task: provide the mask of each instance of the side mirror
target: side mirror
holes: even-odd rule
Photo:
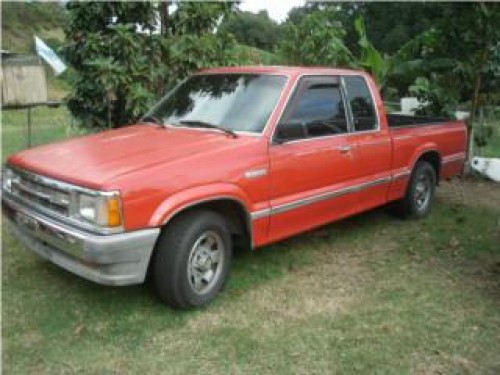
[[[298,123],[279,123],[274,138],[274,143],[279,144],[285,143],[293,140],[306,138],[307,134],[304,122]]]

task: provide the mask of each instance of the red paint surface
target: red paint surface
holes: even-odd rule
[[[44,175],[86,187],[102,190],[121,190],[126,231],[162,225],[169,217],[197,201],[223,198],[237,200],[250,213],[289,203],[323,193],[365,183],[411,169],[419,157],[426,151],[437,151],[441,158],[465,152],[466,132],[464,123],[458,121],[448,124],[411,127],[393,130],[388,129],[383,104],[374,83],[368,75],[355,71],[321,68],[247,67],[233,67],[206,70],[202,72],[219,73],[238,72],[288,75],[289,80],[273,113],[262,135],[258,136],[241,134],[236,140],[218,131],[203,129],[166,128],[144,125],[138,125],[73,139],[27,150],[11,156],[7,163]],[[380,117],[380,131],[348,134],[274,145],[269,141],[298,76],[309,75],[361,75],[368,79]],[[278,240],[322,224],[354,214],[402,197],[408,181],[409,176],[332,199],[323,201],[252,221],[254,245],[258,246]],[[460,173],[464,161],[458,160],[442,165],[441,178],[447,178]],[[266,168],[267,175],[249,179],[244,177],[245,171]],[[351,152],[344,154],[338,151],[337,146],[351,145]]]

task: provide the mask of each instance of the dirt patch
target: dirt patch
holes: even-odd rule
[[[500,211],[500,184],[489,181],[469,178],[461,178],[459,179],[455,179],[449,182],[443,181],[437,190],[437,196],[446,201],[455,204],[462,204],[471,207],[480,207]]]
[[[300,321],[318,314],[329,313],[334,313],[345,308],[351,299],[363,273],[357,258],[346,259],[342,256],[333,257],[331,263],[324,260],[319,264],[299,270],[292,270],[285,276],[255,288],[239,298],[230,311],[226,308],[217,309],[207,312],[188,323],[188,329],[196,331],[217,329],[218,327],[227,326],[257,330],[262,334],[283,325],[289,324],[293,321]],[[247,314],[250,310],[253,314]]]
[[[333,244],[326,243],[314,253],[315,260],[313,265],[307,267],[291,270],[285,276],[255,288],[239,298],[230,310],[227,306],[207,311],[198,317],[189,321],[185,328],[190,331],[198,332],[216,329],[229,326],[248,329],[259,335],[271,334],[275,330],[283,326],[307,320],[314,316],[326,314],[334,314],[346,311],[354,300],[360,297],[359,292],[373,277],[372,271],[364,264],[367,253],[378,253],[388,251],[398,247],[397,243],[392,241],[385,236],[376,235],[374,241],[367,247],[366,243],[362,245],[345,240],[337,241]]]
[[[167,353],[183,352],[184,348],[195,348],[200,335],[208,335],[212,332],[227,331],[247,332],[248,336],[256,340],[274,336],[278,331],[301,324],[317,316],[333,315],[348,311],[352,305],[361,296],[363,287],[372,280],[374,276],[370,268],[366,266],[364,260],[367,252],[383,252],[392,246],[398,246],[385,236],[375,235],[376,239],[368,245],[355,243],[347,239],[337,240],[333,243],[326,243],[315,249],[306,247],[300,251],[314,251],[314,262],[309,266],[292,269],[284,276],[259,285],[245,294],[236,297],[228,290],[227,298],[234,299],[229,309],[226,302],[195,315],[179,330],[162,330],[152,338],[149,347],[152,351],[161,346]],[[174,338],[183,336],[182,342]],[[309,234],[314,236],[315,232]]]
[[[306,247],[297,251],[313,251],[314,261],[311,265],[291,269],[283,276],[261,284],[241,295],[232,295],[230,290],[220,296],[222,303],[196,314],[187,321],[185,325],[176,330],[165,329],[152,336],[146,346],[151,353],[160,351],[162,355],[177,355],[182,356],[187,352],[203,352],[199,337],[220,336],[222,331],[229,341],[235,337],[242,337],[246,340],[257,343],[273,338],[285,331],[297,329],[300,333],[303,325],[316,317],[333,316],[349,311],[359,298],[363,298],[363,288],[374,279],[373,271],[363,262],[367,252],[385,251],[389,239],[378,238],[368,245],[357,244],[347,239],[337,240],[333,243],[326,242],[318,248]],[[236,362],[236,358],[231,358],[236,352],[232,346],[221,343],[227,353],[228,361]],[[216,358],[210,353],[205,353],[205,363],[209,364]],[[204,369],[206,373],[220,373],[220,369],[210,367]],[[231,300],[230,307],[224,302],[225,298]],[[309,234],[314,236],[315,232]]]

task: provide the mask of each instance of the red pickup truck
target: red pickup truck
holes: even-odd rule
[[[97,283],[115,285],[142,283],[150,273],[161,301],[177,308],[199,307],[211,301],[221,289],[228,275],[233,245],[237,243],[253,249],[342,218],[392,202],[406,216],[423,217],[429,212],[437,183],[460,173],[465,159],[466,126],[459,121],[386,114],[376,84],[363,72],[339,69],[259,66],[220,68],[200,71],[179,84],[145,115],[139,124],[26,150],[9,157],[4,170],[2,204],[14,233],[26,247],[65,269]]]

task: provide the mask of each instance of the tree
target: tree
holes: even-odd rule
[[[500,7],[497,3],[476,3],[457,3],[435,4],[435,11],[439,16],[434,26],[435,32],[435,39],[433,45],[427,49],[425,58],[429,61],[443,56],[454,63],[447,70],[429,70],[416,79],[411,88],[412,93],[429,102],[429,109],[434,114],[449,114],[450,109],[456,109],[458,102],[470,102],[471,125],[481,102],[498,103],[500,98],[496,95],[498,91],[500,74],[499,68],[500,64],[498,53],[499,49],[500,31],[497,26],[500,22]]]
[[[452,73],[460,83],[463,99],[471,99],[471,115],[474,116],[482,93],[485,86],[485,78],[488,77],[493,81],[498,73],[496,61],[496,53],[500,39],[500,4],[478,2],[476,3],[451,3],[444,7],[442,17],[437,27],[440,33],[440,52],[456,59],[457,63]]]
[[[239,43],[269,51],[273,51],[281,36],[281,28],[274,20],[270,19],[267,11],[263,11],[256,13],[238,11],[232,14],[224,20],[220,27],[221,31],[229,32],[234,35],[236,39]]]
[[[338,19],[338,12],[332,7],[327,5],[320,7],[316,10],[297,18],[299,19],[298,24],[290,22],[285,25],[284,36],[278,51],[289,63],[293,64],[315,66],[315,65],[326,66],[345,66],[349,65],[352,59],[352,54],[342,41],[345,33],[342,23]]]
[[[356,54],[360,52],[358,44],[358,35],[355,29],[353,21],[361,15],[366,21],[366,29],[375,48],[383,53],[391,54],[399,50],[402,45],[433,26],[440,16],[440,7],[434,3],[420,2],[367,2],[328,2],[328,5],[337,11],[336,19],[343,24],[345,31],[344,43],[350,51]],[[322,9],[325,5],[320,2],[307,2],[302,6],[292,8],[288,14],[286,23],[300,24],[304,17],[311,13]]]
[[[486,144],[488,136],[492,134],[491,129],[485,128],[475,119],[480,106],[488,103],[498,105],[500,101],[498,94],[499,80],[499,50],[500,30],[498,26],[500,22],[500,3],[490,3],[478,2],[476,3],[451,3],[443,8],[443,15],[437,26],[440,32],[440,43],[439,47],[441,52],[453,57],[457,62],[453,70],[444,75],[444,87],[449,87],[450,83],[455,83],[456,90],[463,101],[470,101],[470,110],[471,116],[468,122],[469,145],[472,141],[472,128],[476,127],[475,138],[476,144],[482,145]]]
[[[353,16],[363,16],[366,22],[366,29],[374,46],[379,50],[386,54],[394,54],[406,43],[432,28],[440,17],[440,5],[430,2],[366,2],[360,3],[355,8],[351,6],[350,9],[355,9]],[[349,6],[348,2],[344,7]]]
[[[303,21],[306,16],[321,9],[323,5],[318,2],[305,2],[304,6],[298,6],[292,7],[288,13],[286,21],[287,24],[293,24],[297,26]]]
[[[145,112],[158,96],[192,71],[204,67],[235,64],[234,39],[214,30],[217,24],[233,7],[233,3],[178,3],[175,11],[167,17],[158,11],[158,5],[150,2],[94,2],[88,3],[70,2],[66,5],[69,12],[69,21],[65,30],[68,43],[65,49],[66,60],[75,70],[77,75],[74,89],[68,100],[68,106],[73,115],[85,125],[93,127],[116,127],[129,123]],[[159,15],[161,14],[163,35],[157,32]],[[170,3],[165,2],[159,4],[161,10]]]
[[[383,92],[389,84],[394,89],[398,89],[397,81],[401,81],[405,82],[404,88],[406,89],[413,80],[420,75],[432,72],[446,71],[450,69],[455,62],[453,59],[442,57],[427,58],[428,50],[436,47],[438,35],[435,29],[430,29],[420,34],[409,40],[396,51],[391,54],[383,53],[375,47],[368,36],[365,25],[364,18],[360,16],[354,21],[355,29],[359,38],[358,42],[360,49],[359,55],[355,59],[352,64],[355,68],[357,66],[369,71]],[[401,86],[401,82],[399,82],[399,89]]]
[[[405,91],[415,78],[427,71],[449,69],[452,63],[450,59],[437,58],[425,59],[425,50],[434,46],[436,41],[436,35],[435,30],[430,29],[408,40],[392,54],[385,53],[376,48],[369,38],[363,15],[358,15],[353,24],[357,37],[357,48],[351,50],[345,43],[346,34],[342,23],[338,19],[348,19],[339,12],[347,10],[336,5],[322,6],[316,3],[300,9],[304,12],[294,11],[293,21],[287,21],[285,32],[287,40],[282,42],[281,53],[289,63],[297,64],[326,66],[330,65],[364,69],[372,75],[385,94],[390,83],[392,85],[402,78],[406,84]],[[347,11],[351,14],[361,13],[355,3]]]

